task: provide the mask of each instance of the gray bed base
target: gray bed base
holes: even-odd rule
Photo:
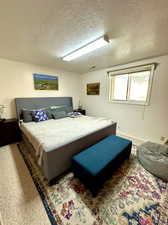
[[[41,169],[43,174],[50,184],[53,179],[54,179],[62,174],[71,168],[71,159],[73,155],[78,153],[85,149],[86,148],[96,143],[106,137],[111,135],[115,135],[116,133],[116,123],[114,123],[109,126],[99,130],[79,139],[54,150],[49,152],[43,152],[42,162]],[[35,150],[32,145],[28,140],[26,136],[23,133],[23,140],[28,149],[34,154]]]
[[[48,152],[43,152],[41,169],[45,177],[49,182],[63,173],[69,169],[70,169],[71,165],[71,159],[73,155],[78,153],[88,147],[96,143],[102,139],[108,136],[117,134],[116,133],[116,123],[113,123],[109,126],[92,133],[73,142],[65,145],[52,151]],[[47,107],[55,105],[68,106],[73,108],[72,99],[72,97],[50,97],[46,98],[15,98],[17,117],[18,121],[20,121],[21,111],[23,108],[30,109],[35,109]],[[27,142],[26,147],[27,145],[29,149],[33,149],[32,151],[35,152],[31,143],[30,144],[26,137],[24,140],[25,144]]]

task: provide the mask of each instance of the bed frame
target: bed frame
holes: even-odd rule
[[[41,169],[45,177],[52,184],[52,180],[59,176],[69,169],[70,169],[71,165],[71,159],[73,155],[78,153],[85,149],[86,148],[96,143],[106,137],[113,134],[116,134],[116,123],[113,122],[110,126],[104,128],[90,134],[77,140],[63,146],[52,151],[47,152],[43,152]],[[16,105],[16,109],[18,121],[20,121],[21,111],[23,108],[30,109],[35,109],[42,108],[55,105],[60,106],[71,106],[73,110],[72,99],[71,97],[52,97],[50,98],[16,98],[15,101]],[[33,149],[33,147],[31,143],[27,143],[29,142],[27,138],[26,137],[22,140],[25,142],[25,147],[28,146]]]

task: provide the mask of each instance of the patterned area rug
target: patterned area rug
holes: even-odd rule
[[[136,147],[133,146],[130,159],[125,161],[122,165],[105,184],[103,190],[102,188],[96,198],[93,198],[89,190],[76,178],[74,178],[73,173],[70,172],[62,177],[54,186],[48,186],[46,180],[42,175],[40,170],[31,154],[28,154],[23,143],[19,144],[19,148],[26,163],[30,171],[32,177],[41,197],[52,225],[128,225],[168,225],[168,184],[153,176],[140,165],[136,157]]]

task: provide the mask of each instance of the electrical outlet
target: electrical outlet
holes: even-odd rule
[[[161,141],[165,141],[166,137],[165,136],[161,136],[160,139]]]

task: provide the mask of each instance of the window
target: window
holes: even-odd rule
[[[119,71],[115,71],[109,72],[109,100],[113,102],[127,103],[136,104],[148,105],[149,104],[150,96],[152,81],[153,74],[155,66],[155,64],[151,64],[149,65],[141,66],[124,69]]]

